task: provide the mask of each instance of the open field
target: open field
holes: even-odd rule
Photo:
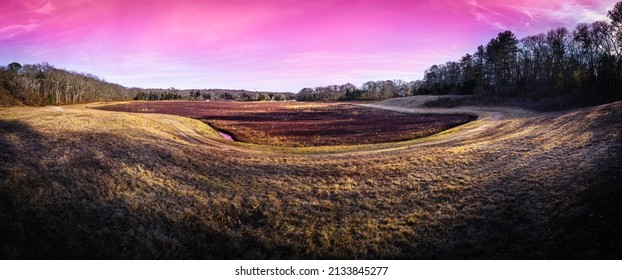
[[[468,122],[475,118],[471,115],[408,114],[384,110],[370,109],[347,104],[333,103],[251,102],[222,102],[150,102],[130,103],[101,107],[107,110],[131,112],[144,112],[170,114],[189,117],[201,120],[213,127],[232,135],[235,140],[254,144],[289,147],[368,144],[403,141],[428,136],[458,125]]]
[[[188,118],[163,114],[114,112],[89,108],[108,104],[96,104],[33,108],[17,107],[0,109],[0,257],[5,258],[201,258],[260,258],[264,259],[315,258],[413,259],[424,258],[622,258],[622,196],[620,178],[622,171],[622,103],[544,114],[509,108],[481,108],[421,109],[404,99],[367,106],[410,113],[474,113],[479,119],[432,136],[402,142],[329,147],[282,148],[226,141],[204,122]]]

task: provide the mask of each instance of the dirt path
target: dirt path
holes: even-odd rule
[[[379,104],[360,104],[352,103],[355,105],[369,108],[380,109],[404,113],[417,114],[466,114],[478,116],[478,120],[491,120],[495,121],[502,120],[519,118],[532,117],[539,114],[535,112],[513,107],[469,107],[447,108],[432,108],[414,107],[390,106]]]
[[[478,116],[478,120],[450,129],[448,135],[442,135],[443,132],[422,139],[412,144],[399,147],[366,152],[365,154],[372,152],[392,151],[419,147],[441,145],[457,145],[463,141],[476,139],[479,135],[486,134],[497,128],[501,123],[516,119],[533,117],[541,114],[539,113],[519,108],[507,107],[470,107],[448,108],[430,108],[412,107],[390,106],[375,103],[377,104],[352,104],[359,106],[411,114],[466,114]],[[422,102],[412,102],[407,104],[413,106],[420,106]]]

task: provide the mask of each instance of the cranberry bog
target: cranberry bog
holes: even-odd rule
[[[236,141],[255,144],[285,147],[300,147],[369,144],[405,141],[428,136],[473,120],[475,116],[459,114],[409,114],[361,107],[346,103],[307,103],[285,102],[235,102],[139,102],[113,105],[100,108],[115,111],[146,113],[159,113],[183,116],[201,120],[220,132],[230,135]]]

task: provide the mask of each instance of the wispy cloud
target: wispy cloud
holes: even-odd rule
[[[49,1],[44,5],[40,7],[41,8],[35,10],[34,13],[41,14],[50,14],[56,10],[55,6],[50,2]]]
[[[27,24],[17,24],[5,26],[0,28],[0,40],[6,40],[11,39],[19,35],[20,34],[31,32],[37,29],[41,24],[36,22],[31,22]]]
[[[560,7],[553,9],[549,9],[541,10],[541,15],[546,16],[557,21],[565,23],[574,24],[582,22],[592,22],[602,20],[607,20],[607,8],[602,6],[587,6],[580,3],[569,1],[571,2],[562,2]]]
[[[607,20],[607,11],[612,8],[616,1],[608,0],[580,1],[582,0],[560,1],[542,1],[542,3],[534,3],[534,1],[524,1],[519,1],[507,6],[507,8],[518,12],[519,11],[528,16],[529,20],[534,21],[543,21],[552,24],[561,24],[567,27],[583,22],[591,22],[601,20]]]
[[[580,0],[558,1],[514,0],[511,4],[493,0],[468,0],[463,3],[475,20],[479,23],[493,29],[497,29],[512,30],[520,34],[529,34],[532,32],[544,32],[548,28],[560,27],[562,26],[570,28],[581,22],[591,22],[599,20],[607,20],[607,10],[611,8],[616,2],[612,0]]]
[[[534,17],[527,7],[523,7],[523,12],[532,20],[536,19]]]
[[[492,9],[485,6],[480,5],[477,1],[469,1],[468,4],[473,7],[486,12],[487,13],[496,16],[501,17],[504,15]]]
[[[475,16],[476,21],[480,23],[491,27],[495,29],[503,30],[507,30],[507,27],[501,22],[506,16],[501,13],[496,11],[492,8],[480,4],[476,1],[469,1],[467,3],[469,7],[470,12]]]

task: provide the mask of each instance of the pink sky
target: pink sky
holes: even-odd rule
[[[369,80],[401,79],[407,81],[420,79],[425,69],[434,64],[458,59],[467,52],[472,53],[478,45],[485,44],[498,33],[507,29],[512,30],[518,37],[545,32],[552,28],[563,26],[571,29],[578,23],[606,19],[606,13],[617,1],[587,0],[553,1],[541,0],[431,0],[427,1],[375,0],[313,0],[207,0],[144,1],[114,0],[0,0],[0,64],[47,62],[57,67],[96,75],[109,81],[132,87],[223,88],[298,92],[302,88],[350,82],[358,86]]]

